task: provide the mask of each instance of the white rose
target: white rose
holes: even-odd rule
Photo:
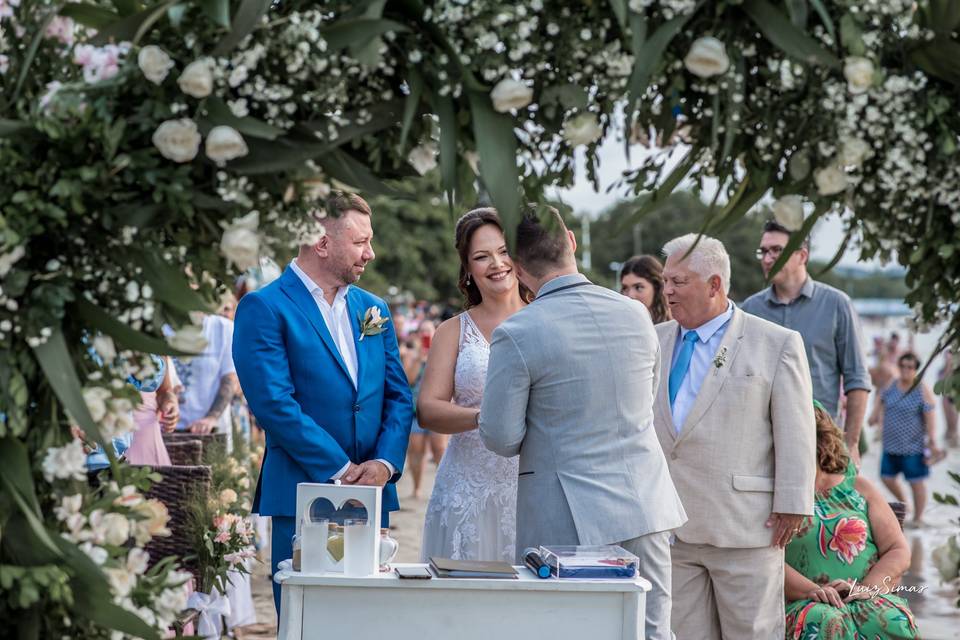
[[[231,127],[227,126],[216,126],[208,133],[205,145],[205,150],[207,157],[214,161],[218,166],[222,166],[228,161],[245,156],[249,151],[244,139],[240,133]]]
[[[112,395],[109,390],[102,387],[92,387],[82,390],[83,397],[91,416],[94,422],[100,422],[106,416],[107,410],[107,406],[106,402]]]
[[[600,139],[603,133],[595,115],[591,113],[583,113],[567,121],[563,127],[562,134],[565,140],[570,144],[574,146],[585,145],[590,144]]]
[[[102,533],[103,539],[107,544],[118,546],[122,545],[128,540],[130,532],[130,527],[129,520],[124,515],[117,513],[107,513],[102,518],[97,529],[98,533]]]
[[[814,180],[820,195],[827,196],[836,194],[844,191],[848,185],[846,174],[842,168],[835,165],[831,165],[824,168],[818,169],[814,171]]]
[[[84,542],[78,546],[96,565],[101,566],[105,563],[109,556],[108,552],[101,547],[93,545],[89,542]]]
[[[136,580],[135,575],[124,568],[107,568],[103,570],[105,573],[114,595],[118,597],[126,597],[132,590]]]
[[[859,166],[871,155],[872,151],[870,145],[861,138],[851,137],[842,140],[839,154],[840,162],[843,166]]]
[[[149,562],[149,553],[140,548],[132,548],[128,554],[126,565],[127,570],[136,575],[140,575],[146,572]]]
[[[844,64],[844,75],[848,83],[848,87],[851,93],[856,94],[862,93],[868,90],[873,83],[874,67],[873,62],[865,57],[846,57]]]
[[[223,232],[220,248],[224,256],[239,269],[244,271],[259,265],[260,238],[257,232],[259,213],[254,211],[236,220]]]
[[[101,335],[96,336],[93,340],[93,347],[97,354],[102,358],[104,362],[109,363],[114,361],[117,355],[113,340],[109,336]]]
[[[708,36],[697,39],[692,45],[683,61],[686,68],[692,73],[702,78],[707,78],[725,73],[728,69],[730,62],[725,50],[724,43],[713,37]]]
[[[960,547],[957,536],[952,536],[946,543],[933,550],[932,555],[933,564],[939,572],[944,582],[949,582],[960,576]]]
[[[188,118],[165,121],[157,128],[152,137],[152,142],[164,157],[179,163],[188,162],[195,158],[199,150],[201,139],[196,123]]]
[[[219,500],[221,505],[225,506],[229,506],[237,501],[238,497],[237,493],[232,489],[227,488],[221,491],[219,495]]]
[[[495,110],[502,113],[508,112],[515,109],[520,109],[530,104],[533,98],[533,89],[516,80],[509,78],[505,78],[498,83],[493,89],[490,94],[491,99]]]
[[[167,342],[176,350],[188,353],[199,354],[206,348],[208,341],[204,336],[202,327],[194,325],[185,325],[177,330],[173,335],[167,338]]]
[[[137,61],[140,69],[148,80],[157,85],[161,84],[175,65],[170,56],[158,46],[153,45],[149,45],[144,47],[139,51]]]
[[[423,175],[437,167],[437,148],[431,143],[425,143],[411,150],[408,155],[407,159],[417,172]]]
[[[180,88],[184,93],[196,98],[204,98],[208,96],[212,93],[214,80],[213,75],[212,62],[208,59],[199,59],[189,64],[180,75],[177,81]]]
[[[775,221],[790,231],[798,231],[802,226],[804,219],[804,214],[803,199],[797,195],[786,195],[776,200],[772,208]]]
[[[86,460],[87,456],[79,439],[75,439],[63,447],[48,449],[42,463],[42,471],[46,481],[51,482],[55,479],[70,479],[81,480],[86,477]]]

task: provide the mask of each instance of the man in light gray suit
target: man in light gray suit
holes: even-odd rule
[[[727,299],[730,283],[730,258],[719,240],[690,233],[665,244],[664,291],[674,319],[656,326],[662,349],[663,375],[655,407],[655,428],[669,463],[670,472],[691,518],[677,532],[672,550],[673,628],[679,640],[767,640],[784,637],[784,547],[813,508],[816,467],[816,436],[810,374],[800,334],[741,311]]]
[[[520,454],[517,514],[517,552],[540,545],[620,545],[640,557],[640,574],[651,582],[653,589],[647,596],[645,632],[650,639],[670,639],[670,532],[687,520],[653,428],[653,402],[659,374],[659,346],[649,314],[642,304],[591,283],[578,272],[574,255],[576,241],[552,208],[544,225],[534,214],[526,214],[517,229],[514,263],[520,280],[538,296],[531,304],[502,323],[493,334],[484,398],[478,420],[480,435],[488,449],[507,457]]]

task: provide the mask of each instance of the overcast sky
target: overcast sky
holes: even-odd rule
[[[600,178],[600,191],[596,192],[586,176],[583,151],[579,151],[577,181],[573,188],[555,191],[555,195],[571,206],[579,213],[597,214],[622,198],[624,194],[613,191],[606,194],[606,188],[617,181],[624,170],[640,165],[644,157],[652,153],[641,145],[631,146],[631,163],[627,161],[619,135],[608,135],[599,149],[600,167],[598,174]],[[828,261],[833,257],[843,239],[843,226],[839,217],[834,215],[819,222],[813,232],[812,256],[815,260]],[[859,250],[850,247],[840,264],[851,266],[858,263]],[[872,262],[861,266],[880,266],[878,262]],[[674,159],[682,154],[676,153]]]

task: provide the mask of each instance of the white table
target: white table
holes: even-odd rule
[[[635,640],[644,638],[645,593],[652,587],[646,579],[624,580],[575,580],[539,579],[525,568],[517,567],[521,577],[516,580],[460,579],[400,580],[392,571],[358,579],[336,574],[306,574],[290,571],[290,560],[281,563],[273,579],[282,586],[281,613],[278,640],[346,639],[437,640],[538,640],[546,637],[552,640]]]

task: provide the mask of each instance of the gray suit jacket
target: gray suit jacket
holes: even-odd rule
[[[517,528],[517,551],[543,544],[610,544],[678,527],[687,520],[652,425],[654,394],[658,383],[659,347],[650,317],[642,304],[590,283],[579,274],[558,278],[545,285],[534,302],[501,324],[494,332],[479,424],[480,435],[487,447],[502,456],[520,455]]]
[[[669,463],[672,478],[691,517],[675,534],[683,542],[733,548],[751,548],[771,545],[773,532],[764,525],[771,512],[812,515],[816,466],[816,433],[812,401],[811,380],[801,335],[735,308],[719,349],[727,348],[723,366],[710,368],[703,381],[694,404],[678,434],[669,402],[668,383],[673,352],[681,328],[675,320],[656,325],[661,345],[664,372],[655,407],[655,428]]]

